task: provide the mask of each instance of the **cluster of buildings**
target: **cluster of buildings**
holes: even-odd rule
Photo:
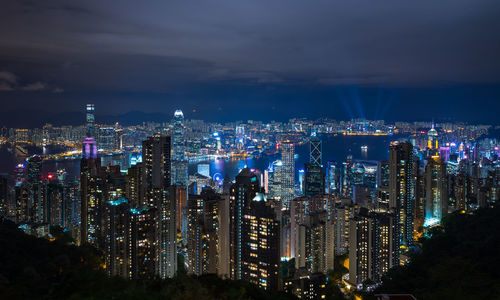
[[[418,248],[418,238],[440,223],[446,215],[452,212],[468,213],[480,207],[487,207],[498,201],[500,186],[499,150],[496,140],[462,140],[455,142],[448,136],[440,136],[434,126],[425,135],[415,134],[410,138],[391,143],[388,161],[359,161],[350,156],[343,162],[324,162],[321,135],[326,128],[303,120],[293,120],[292,124],[299,130],[308,130],[309,160],[296,175],[295,152],[296,139],[286,134],[273,134],[273,148],[282,156],[265,170],[242,169],[235,179],[210,177],[209,165],[200,163],[197,174],[188,176],[188,162],[193,140],[200,138],[193,132],[211,133],[204,143],[213,143],[213,149],[222,149],[228,135],[223,128],[206,128],[203,122],[185,121],[181,111],[176,111],[171,127],[144,138],[140,147],[143,159],[123,172],[123,167],[102,163],[97,140],[93,106],[88,104],[79,180],[68,180],[63,173],[43,177],[41,173],[42,157],[34,156],[18,166],[13,175],[13,187],[9,186],[7,178],[0,177],[0,214],[15,220],[26,232],[41,236],[50,235],[50,226],[59,226],[68,230],[79,244],[90,244],[104,252],[106,273],[133,279],[170,278],[182,267],[192,275],[216,274],[224,278],[247,281],[265,289],[284,290],[303,299],[321,299],[325,297],[328,274],[334,269],[335,258],[342,259],[349,270],[342,284],[354,288],[362,288],[379,281],[390,268],[407,263],[411,252]],[[231,145],[236,150],[248,149],[255,134],[265,129],[271,131],[273,124],[235,124]],[[382,133],[396,128],[379,123],[369,124],[355,121],[349,125],[352,130]]]

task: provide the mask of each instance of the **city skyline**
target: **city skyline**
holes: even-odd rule
[[[0,299],[258,299],[289,300],[497,299],[500,289],[498,246],[500,242],[500,173],[500,7],[497,0],[444,0],[433,3],[359,0],[349,2],[288,0],[194,1],[25,1],[8,1],[0,5],[0,245]]]

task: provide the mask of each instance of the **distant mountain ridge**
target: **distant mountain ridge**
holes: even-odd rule
[[[54,113],[30,109],[21,109],[23,110],[7,111],[0,111],[0,127],[19,128],[39,128],[48,123],[55,126],[70,125],[77,126],[85,123],[85,113],[73,111],[74,112]],[[96,122],[102,124],[114,124],[116,121],[123,125],[135,125],[144,122],[169,122],[172,117],[170,114],[162,113],[147,113],[139,111],[132,111],[118,115],[96,115]]]

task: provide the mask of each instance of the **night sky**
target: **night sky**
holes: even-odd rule
[[[200,118],[213,121],[257,119],[264,120],[283,120],[293,117],[348,119],[354,117],[393,120],[445,120],[500,124],[500,4],[498,0],[382,1],[365,0],[341,1],[272,1],[248,0],[204,1],[1,1],[0,14],[0,126],[38,126],[44,123],[82,123],[75,111],[81,112],[85,103],[96,103],[97,115],[106,120],[121,116],[120,120],[139,121],[173,115],[175,108],[183,109],[187,118]]]

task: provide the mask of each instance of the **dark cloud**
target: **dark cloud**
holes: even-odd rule
[[[4,97],[14,97],[12,91],[37,89],[59,94],[64,88],[65,100],[80,103],[85,96],[89,100],[107,98],[109,103],[119,103],[125,111],[131,109],[135,100],[152,105],[163,99],[165,105],[188,102],[195,106],[208,98],[222,108],[234,102],[227,94],[231,93],[241,100],[243,95],[254,95],[253,101],[268,95],[298,104],[303,101],[285,90],[297,87],[320,97],[325,87],[358,86],[393,88],[431,87],[449,85],[500,85],[500,17],[500,7],[497,0],[381,1],[360,0],[356,1],[265,1],[261,0],[221,1],[68,1],[53,1],[5,1],[0,12],[0,71],[0,91]],[[65,102],[58,107],[73,107]]]

